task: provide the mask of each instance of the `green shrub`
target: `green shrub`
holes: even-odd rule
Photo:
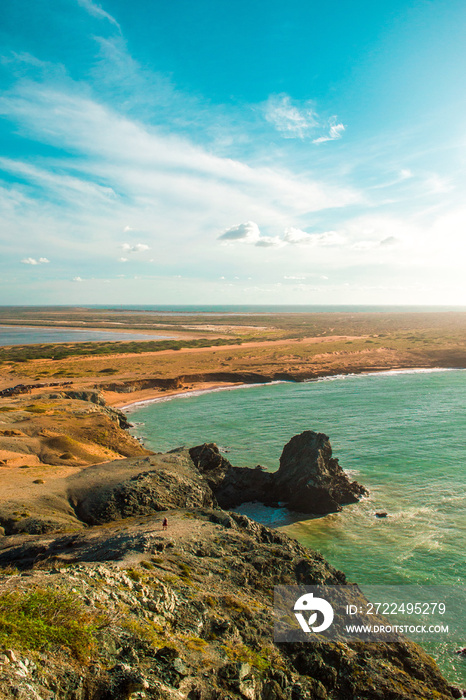
[[[132,568],[126,570],[126,572],[129,578],[135,582],[139,582],[141,581],[143,577],[141,572],[136,569]]]
[[[237,643],[231,642],[221,646],[228,658],[233,661],[247,663],[261,671],[264,671],[271,666],[270,650],[264,649],[258,652],[245,645],[244,643]]]
[[[151,562],[144,560],[140,562],[141,567],[147,570],[151,570],[154,569],[154,565]]]
[[[185,635],[182,637],[183,645],[184,647],[192,651],[196,651],[200,652],[204,651],[208,644],[205,640],[196,636],[189,636]]]
[[[153,648],[157,649],[166,645],[166,633],[163,627],[155,622],[147,620],[137,620],[129,617],[122,620],[122,627],[137,639],[149,643]]]
[[[49,589],[37,589],[29,592],[8,592],[0,595],[0,647],[21,649],[27,651],[41,651],[65,649],[80,661],[86,660],[94,647],[93,626],[97,621],[96,616],[92,617],[71,593]]]
[[[182,573],[181,574],[181,578],[190,580],[191,578],[191,574],[192,572],[190,567],[184,562],[178,562],[178,566]]]

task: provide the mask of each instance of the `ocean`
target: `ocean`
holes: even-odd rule
[[[374,313],[457,312],[466,310],[466,306],[429,306],[369,305],[114,305],[110,306],[102,305],[88,305],[88,309],[115,310],[133,312],[140,311],[154,313],[161,315],[232,315],[283,313],[329,313],[333,312],[344,313],[358,313],[365,312]]]
[[[369,489],[369,497],[356,504],[345,506],[343,512],[313,519],[286,511],[247,504],[241,507],[241,511],[267,524],[278,527],[304,544],[321,552],[330,563],[344,571],[349,579],[360,584],[413,584],[457,586],[463,584],[466,571],[466,495],[465,444],[466,370],[410,370],[361,375],[340,376],[299,384],[287,382],[180,396],[129,409],[130,420],[137,425],[133,431],[143,438],[149,448],[160,451],[207,442],[216,442],[235,466],[262,465],[277,470],[282,447],[292,436],[305,430],[323,432],[330,437],[334,455],[346,471]],[[466,644],[466,633],[461,637],[453,637],[439,645],[432,642],[425,645],[449,678],[464,685],[466,681],[466,661],[455,654],[455,649]],[[373,514],[381,509],[390,515],[385,519],[378,519]]]

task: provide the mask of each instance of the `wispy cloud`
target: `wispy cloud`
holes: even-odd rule
[[[309,134],[318,124],[317,116],[311,102],[307,102],[301,105],[294,103],[288,95],[284,94],[270,96],[265,106],[265,118],[270,123],[286,138],[303,138]]]
[[[318,144],[339,139],[343,136],[342,135],[345,130],[345,126],[341,123],[337,123],[337,117],[333,117],[329,122],[329,130],[328,134],[315,139],[313,141],[314,144]]]
[[[172,212],[174,199],[185,201],[185,206],[199,208],[203,203],[206,212],[225,204],[230,210],[234,201],[240,207],[255,211],[268,207],[271,218],[280,217],[280,211],[306,212],[341,206],[357,200],[359,196],[355,191],[296,176],[282,169],[252,167],[241,161],[216,156],[184,138],[163,133],[122,116],[89,98],[28,83],[0,99],[0,112],[19,121],[28,132],[41,140],[85,155],[90,161],[80,163],[85,179],[112,180],[112,190],[117,189],[140,199],[146,196],[156,196],[170,203]]]
[[[342,233],[334,231],[328,231],[320,233],[314,233],[310,234],[295,228],[287,228],[283,236],[284,240],[288,243],[294,245],[305,245],[314,247],[319,246],[325,247],[340,246],[344,245],[346,241],[346,237]]]
[[[99,19],[103,19],[107,20],[112,24],[117,27],[121,33],[121,28],[119,24],[115,18],[104,10],[101,6],[91,0],[77,0],[78,5],[88,12],[91,15]]]
[[[271,95],[265,105],[265,118],[270,123],[280,132],[283,137],[293,139],[297,138],[301,139],[310,138],[323,129],[327,129],[328,133],[312,139],[312,143],[317,144],[340,139],[345,129],[344,123],[338,122],[336,115],[327,120],[320,117],[311,101],[301,103],[292,100],[290,96],[284,93],[277,95]]]

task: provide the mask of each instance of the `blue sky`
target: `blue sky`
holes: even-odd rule
[[[466,223],[465,178],[466,5],[460,0],[358,0],[324,3],[311,0],[161,1],[147,0],[3,0],[0,12],[0,193],[1,222],[0,299],[1,304],[179,303],[334,304],[466,304],[464,261]]]

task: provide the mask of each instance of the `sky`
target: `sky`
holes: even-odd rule
[[[305,0],[170,0],[2,0],[0,12],[0,304],[348,304],[465,305],[466,170],[466,6],[463,0],[340,0],[336,4]]]

